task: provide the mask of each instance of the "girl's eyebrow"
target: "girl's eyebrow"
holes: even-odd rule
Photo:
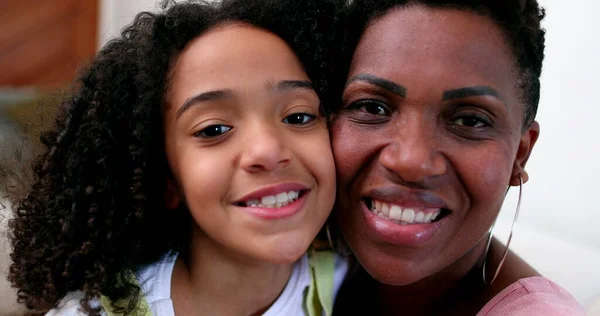
[[[200,103],[208,101],[213,101],[234,98],[234,92],[228,88],[223,90],[217,90],[204,92],[196,95],[187,99],[180,108],[176,111],[176,120],[180,118],[182,114],[194,106]]]
[[[315,91],[314,85],[310,81],[304,80],[282,80],[275,84],[269,83],[267,85],[268,89],[274,91],[278,92],[283,91],[299,89],[306,89],[310,90]]]
[[[188,98],[176,112],[176,120],[180,118],[184,113],[193,107],[203,102],[210,101],[217,101],[227,99],[231,99],[235,97],[235,93],[230,89],[223,89],[221,90],[216,90],[204,92]],[[286,91],[298,89],[305,89],[315,91],[313,84],[309,81],[305,80],[285,80],[277,82],[276,84],[267,84],[268,88],[273,91]]]

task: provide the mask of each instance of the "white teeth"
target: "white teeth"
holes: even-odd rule
[[[390,212],[390,208],[388,204],[386,203],[382,203],[382,207],[381,212],[387,217],[389,217]]]
[[[245,204],[250,207],[255,207],[262,203],[259,200],[255,199],[249,201]]]
[[[390,208],[389,215],[390,219],[395,220],[401,220],[402,218],[402,211],[400,207],[395,205],[394,205]]]
[[[407,208],[402,212],[402,216],[401,220],[407,223],[413,223],[415,218],[415,213],[413,209],[409,208]]]
[[[289,204],[298,199],[300,191],[290,191],[288,192],[283,192],[276,195],[265,196],[260,199],[253,199],[246,202],[246,207],[252,207],[273,208],[277,208],[285,206]]]
[[[278,203],[282,203],[286,202],[286,205],[288,200],[288,196],[287,192],[283,192],[276,195],[276,199]]]
[[[407,225],[417,223],[430,223],[438,218],[440,214],[440,210],[434,211],[422,211],[426,209],[404,208],[400,206],[375,200],[372,200],[371,206],[370,208],[372,212],[381,218],[390,220],[401,225]]]
[[[434,213],[428,213],[424,215],[426,216],[425,217],[423,221],[426,222],[430,222],[432,218],[433,214]]]
[[[415,222],[422,223],[424,222],[425,214],[422,212],[417,212],[416,216],[415,217]]]
[[[274,196],[264,196],[266,197],[262,197],[261,200],[262,204],[267,205],[265,206],[274,205],[276,202],[276,197]]]
[[[291,191],[287,193],[288,199],[289,201],[294,200],[298,198],[299,192],[295,191]]]

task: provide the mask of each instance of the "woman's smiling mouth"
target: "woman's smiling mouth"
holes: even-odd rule
[[[401,225],[405,225],[435,222],[441,215],[448,212],[446,210],[439,208],[411,207],[405,207],[398,205],[367,198],[365,198],[364,202],[369,210],[383,219],[385,219]]]
[[[383,187],[371,190],[360,200],[362,219],[368,235],[375,240],[400,246],[420,246],[433,238],[448,221],[452,212],[441,197],[431,193],[410,191],[394,186],[392,187]]]

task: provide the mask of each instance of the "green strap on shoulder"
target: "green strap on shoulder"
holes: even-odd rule
[[[138,301],[138,305],[134,311],[132,315],[137,316],[152,316],[152,311],[151,313],[150,307],[146,300],[145,296],[141,296]],[[102,295],[100,298],[100,302],[104,310],[108,316],[122,316],[124,313],[118,313],[114,311],[113,305],[113,301],[106,296]],[[130,272],[129,278],[131,282],[139,286],[136,278],[134,274]],[[115,303],[116,306],[123,307],[127,305],[127,301],[120,300]]]
[[[311,247],[309,254],[309,264],[311,280],[305,299],[305,308],[308,316],[320,316],[324,314],[328,316],[332,315],[334,300],[333,294],[334,284],[335,254],[329,250],[325,251],[318,251]]]
[[[145,298],[146,297],[142,297],[138,303],[138,305],[132,315],[139,316],[152,316],[152,313],[148,304]],[[124,313],[118,313],[114,311],[111,299],[106,296],[100,296],[100,302],[104,310],[108,316],[122,316]],[[117,301],[117,306],[119,303]]]

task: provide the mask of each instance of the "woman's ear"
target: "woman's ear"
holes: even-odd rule
[[[509,185],[514,186],[519,186],[520,184],[519,175],[522,179],[523,183],[527,182],[529,178],[528,174],[525,170],[525,166],[537,141],[539,136],[540,128],[538,121],[534,121],[524,133],[521,137],[517,154],[514,163],[511,177]]]
[[[179,189],[175,181],[172,177],[169,177],[167,181],[165,193],[165,207],[168,209],[173,210],[171,209],[176,209],[180,206],[181,202],[181,197]]]

